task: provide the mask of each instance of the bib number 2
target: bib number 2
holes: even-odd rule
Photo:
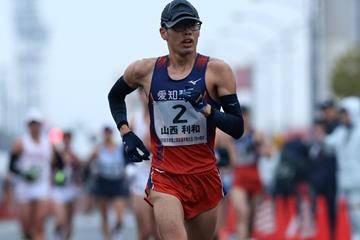
[[[186,111],[186,107],[182,105],[179,104],[174,106],[171,108],[176,109],[180,109],[180,110],[176,115],[173,120],[173,123],[176,124],[186,123],[189,122],[185,119],[181,119],[181,118],[184,114]]]

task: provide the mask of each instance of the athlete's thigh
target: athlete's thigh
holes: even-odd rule
[[[172,195],[166,193],[158,192],[151,190],[150,192],[150,196],[152,200],[153,204],[155,219],[160,236],[163,239],[186,239],[186,232],[184,224],[184,213],[182,205],[179,199]]]
[[[107,214],[108,206],[110,202],[107,198],[103,197],[97,197],[96,200],[97,205],[100,211],[101,215],[107,216]]]
[[[218,208],[219,204],[218,206],[214,208],[200,214],[194,218],[186,222],[186,226],[189,238],[189,240],[199,240],[197,239],[206,240],[212,240],[215,233],[216,224],[217,220]]]
[[[23,203],[18,203],[18,210],[19,216],[21,221],[29,221],[31,216],[31,203],[29,202],[25,202]]]
[[[70,222],[72,219],[75,212],[76,202],[76,200],[72,200],[74,201],[69,201],[66,205],[67,220]]]
[[[132,202],[132,208],[135,215],[139,222],[148,225],[150,225],[152,220],[152,209],[144,200],[142,196],[139,196],[134,194],[131,198]]]
[[[241,214],[246,214],[246,212],[248,212],[250,206],[249,205],[249,201],[247,191],[246,193],[245,189],[235,186],[234,186],[230,194],[231,201],[233,205],[237,211],[241,212]]]
[[[117,217],[122,218],[126,204],[126,202],[125,198],[119,197],[118,197],[113,200],[113,206],[115,210]]]
[[[54,208],[55,218],[58,224],[65,224],[67,217],[67,212],[66,207],[64,203],[56,202],[54,204]]]
[[[131,198],[132,202],[132,208],[135,215],[138,226],[138,229],[144,233],[144,234],[148,234],[152,232],[153,226],[153,218],[152,214],[153,209],[145,202],[142,196],[139,196],[134,194]]]
[[[36,216],[39,219],[43,219],[48,215],[49,211],[49,201],[47,200],[38,199],[40,200],[35,200],[34,209]]]
[[[35,219],[38,223],[42,224],[45,220],[49,212],[49,204],[48,200],[41,200],[39,199],[34,201],[34,207]]]

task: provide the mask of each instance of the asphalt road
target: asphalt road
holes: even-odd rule
[[[101,216],[95,212],[89,215],[77,215],[75,218],[74,233],[73,240],[101,240],[102,238],[101,232],[100,217]],[[119,234],[113,240],[121,239],[124,240],[137,240],[136,229],[136,224],[133,216],[128,210],[125,215],[124,223],[123,228]],[[21,239],[20,234],[19,227],[17,221],[0,221],[0,239],[9,240],[16,240]],[[49,219],[46,224],[47,239],[50,240],[55,239],[53,232],[54,227],[54,223],[53,219]],[[111,223],[114,223],[114,218],[115,217],[111,216]]]

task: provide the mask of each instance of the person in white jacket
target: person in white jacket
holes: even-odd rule
[[[326,140],[334,149],[338,162],[338,173],[337,180],[339,196],[344,196],[348,203],[353,235],[356,239],[360,239],[360,159],[360,98],[356,97],[345,97],[340,103],[341,125],[337,127],[334,131]]]

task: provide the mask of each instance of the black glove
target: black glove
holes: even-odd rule
[[[202,93],[198,90],[195,89],[191,86],[185,86],[185,90],[184,93],[180,94],[179,97],[183,98],[191,104],[197,112],[202,112],[207,104],[203,97]]]
[[[25,171],[21,173],[21,175],[26,181],[30,182],[34,182],[39,176],[39,170],[36,168],[31,168],[27,171]]]
[[[135,162],[140,162],[143,160],[149,160],[150,153],[149,152],[144,145],[140,138],[137,137],[134,133],[130,131],[131,132],[126,133],[122,138],[125,149],[125,151],[128,156],[130,161]]]

